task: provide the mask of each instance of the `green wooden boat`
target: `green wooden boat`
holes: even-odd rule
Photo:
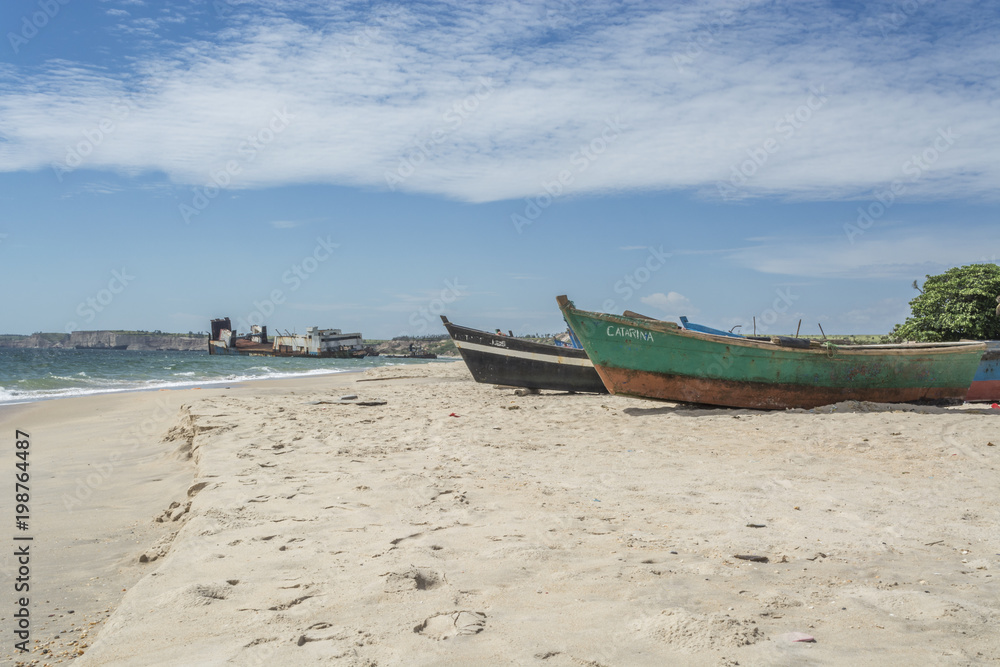
[[[623,316],[578,310],[565,295],[556,298],[566,320],[581,342],[610,393],[635,397],[753,409],[810,408],[846,400],[885,402],[960,402],[968,391],[986,347],[983,343],[949,343],[843,346],[803,339],[774,337],[769,339],[727,337],[682,328],[673,323],[635,315]]]

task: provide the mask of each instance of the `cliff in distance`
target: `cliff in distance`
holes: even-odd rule
[[[13,335],[0,336],[0,347],[50,349],[110,349],[152,351],[205,351],[207,347],[207,337],[203,335],[193,335],[106,331],[75,331],[70,334],[48,333],[37,333],[29,336]]]

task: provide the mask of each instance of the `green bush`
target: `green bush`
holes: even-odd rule
[[[1000,318],[997,314],[997,306],[1000,295],[1000,266],[993,264],[973,264],[950,269],[943,274],[926,277],[922,292],[910,302],[911,314],[904,323],[896,325],[890,334],[893,339],[926,342],[956,341],[961,339],[990,340],[1000,339]]]

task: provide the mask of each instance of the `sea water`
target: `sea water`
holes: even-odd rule
[[[50,349],[22,349],[0,348],[0,404],[7,404],[102,393],[218,385],[251,380],[300,377],[362,370],[375,367],[424,363],[429,361],[375,357],[359,359],[269,357],[254,357],[231,355],[210,355],[206,352]]]

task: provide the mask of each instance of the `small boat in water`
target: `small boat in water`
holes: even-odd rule
[[[986,341],[987,348],[981,359],[966,397],[966,401],[983,401],[996,402],[1000,401],[1000,341]]]
[[[601,393],[608,392],[586,353],[583,349],[546,344],[460,326],[452,323],[442,314],[442,321],[474,378],[477,382],[543,390]]]
[[[842,346],[795,338],[775,337],[765,340],[720,335],[681,327],[672,322],[578,310],[565,295],[556,298],[568,324],[577,335],[610,393],[645,398],[756,409],[810,408],[846,400],[885,402],[962,401],[966,396],[986,347],[983,343],[944,343]]]

